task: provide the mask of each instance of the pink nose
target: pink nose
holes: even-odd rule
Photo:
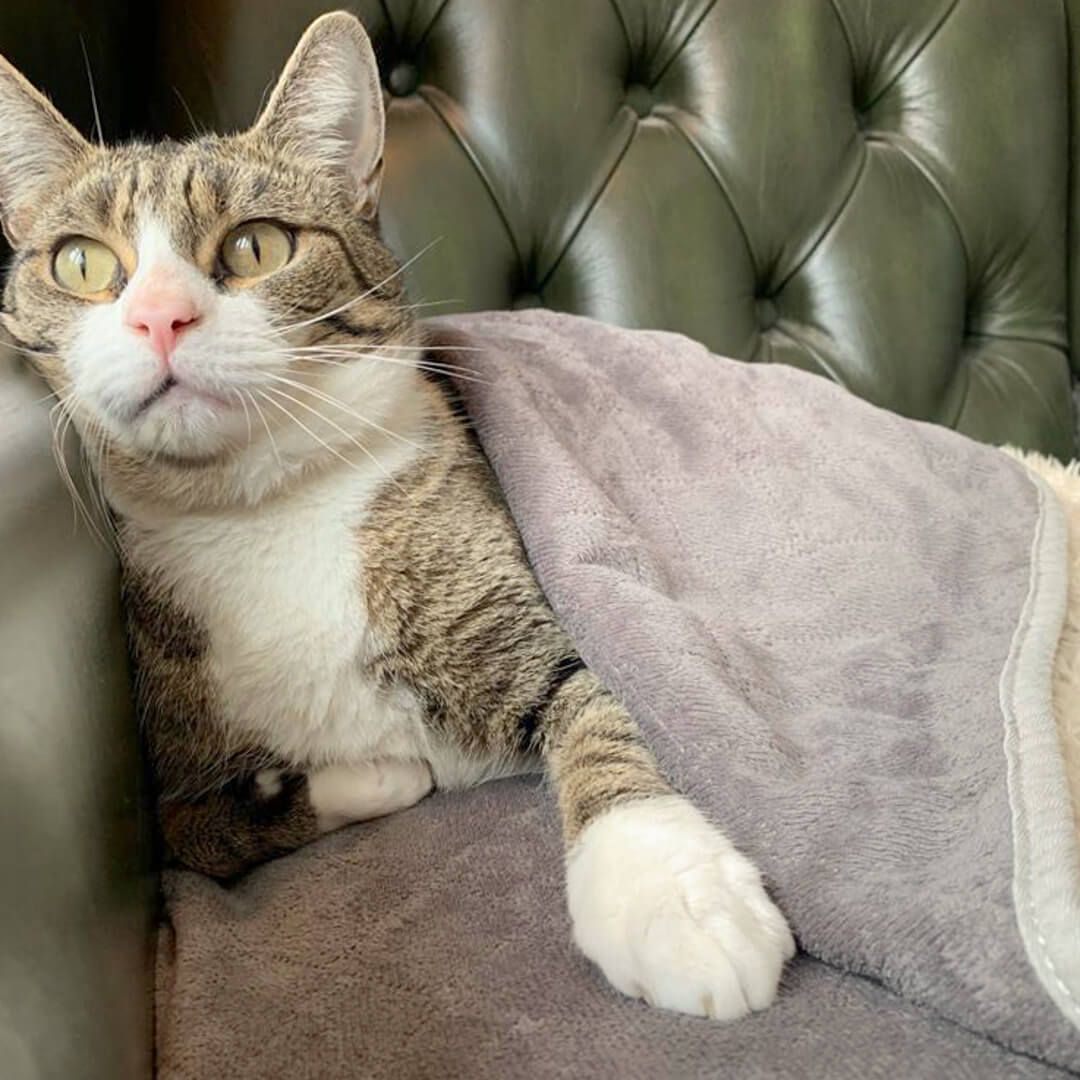
[[[200,317],[200,312],[194,300],[185,293],[159,288],[146,287],[130,300],[123,322],[135,332],[146,337],[152,347],[167,365],[174,350],[180,334],[198,322]]]

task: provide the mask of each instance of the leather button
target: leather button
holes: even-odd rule
[[[768,329],[775,325],[779,318],[778,310],[773,300],[768,297],[758,297],[755,302],[755,316],[761,329]]]
[[[416,65],[408,62],[400,62],[391,69],[387,80],[391,94],[398,97],[403,97],[415,93],[420,84],[420,75]]]
[[[538,293],[525,291],[513,299],[511,306],[513,310],[521,310],[545,307],[542,297]]]
[[[639,117],[644,118],[651,114],[655,104],[653,93],[649,87],[640,83],[633,83],[626,88],[626,103],[636,112]]]

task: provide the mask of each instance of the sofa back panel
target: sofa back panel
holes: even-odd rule
[[[630,325],[678,330],[743,360],[787,362],[830,376],[874,402],[984,438],[1071,454],[1068,361],[1080,368],[1080,281],[1065,266],[1080,234],[1080,169],[1069,170],[1069,145],[1078,146],[1080,0],[525,0],[358,0],[383,69],[389,118],[383,231],[403,260],[425,251],[408,270],[414,298],[438,311],[544,305]],[[43,390],[0,344],[0,774],[0,812],[10,825],[0,846],[0,1056],[6,1076],[126,1077],[150,1068],[148,947],[153,895],[147,827],[112,558],[72,521],[71,501],[52,465]],[[128,5],[113,0],[40,0],[0,5],[0,48],[89,135],[94,121],[80,41],[85,44],[106,137],[245,126],[308,20],[335,4],[314,0],[174,0]]]
[[[444,310],[541,304],[628,325],[678,330],[741,360],[789,362],[835,378],[861,396],[910,416],[952,426],[979,438],[1072,454],[1066,262],[1069,136],[1067,19],[1061,0],[661,0],[366,0],[355,7],[369,28],[382,66],[389,117],[383,224],[388,240],[403,259],[425,252],[408,271],[415,298]],[[177,86],[201,124],[244,127],[305,23],[329,4],[288,0],[269,21],[257,0],[167,0],[161,17],[166,81]],[[159,122],[181,133],[190,123],[172,92],[159,97]]]

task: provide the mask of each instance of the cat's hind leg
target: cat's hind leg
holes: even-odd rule
[[[432,790],[433,782],[428,765],[418,761],[382,760],[359,765],[332,765],[303,774],[274,768],[234,776],[221,786],[192,799],[163,800],[159,805],[159,819],[168,857],[191,868],[218,878],[232,878],[258,864],[290,852],[316,839],[319,835],[352,823],[389,814],[415,804]]]
[[[356,765],[331,765],[308,773],[308,795],[320,834],[331,831],[352,823],[386,815],[409,807],[417,803],[432,791],[434,784],[430,768],[425,762],[387,759]]]

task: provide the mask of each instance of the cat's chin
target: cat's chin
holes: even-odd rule
[[[136,408],[134,414],[136,418],[142,417],[152,409],[181,409],[194,403],[219,412],[232,412],[238,407],[224,398],[197,387],[188,382],[181,382],[171,375],[163,380]]]
[[[142,454],[195,465],[219,460],[243,438],[248,427],[239,403],[233,403],[185,384],[164,385],[139,404],[124,441],[135,451]]]

